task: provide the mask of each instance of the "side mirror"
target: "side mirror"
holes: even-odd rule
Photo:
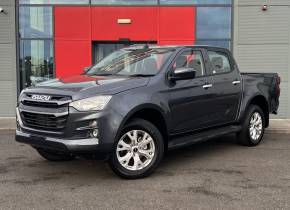
[[[181,80],[185,80],[194,79],[196,75],[196,70],[193,69],[195,68],[187,68],[183,67],[185,68],[177,68],[170,74],[169,79],[173,81]]]
[[[85,72],[83,73],[87,73],[90,69],[90,67],[84,67],[83,71]]]

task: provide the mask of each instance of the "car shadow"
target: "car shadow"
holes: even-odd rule
[[[216,138],[214,138],[204,142],[198,143],[185,147],[173,150],[168,151],[166,154],[164,159],[167,160],[175,159],[177,160],[180,158],[201,158],[210,154],[214,152],[224,152],[228,150],[229,148],[234,147],[238,147],[241,145],[238,145],[235,135],[227,135],[227,136]]]
[[[24,159],[11,158],[7,163],[7,172],[17,173],[17,172],[21,171],[16,179],[12,180],[15,184],[35,184],[54,181],[53,182],[66,180],[64,181],[68,183],[74,183],[78,186],[91,185],[100,181],[101,180],[119,180],[104,161],[98,160],[88,160],[81,158],[72,161],[62,162],[50,162],[43,159],[36,154],[31,158]],[[239,147],[236,143],[235,135],[230,135],[220,138],[212,139],[202,143],[198,143],[184,148],[168,151],[160,165],[156,171],[152,176],[157,177],[163,176],[167,172],[174,171],[177,167],[186,169],[192,161],[199,161],[215,154],[224,154],[228,151],[231,151],[232,148]]]

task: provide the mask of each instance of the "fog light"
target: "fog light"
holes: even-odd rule
[[[16,130],[19,131],[20,131],[20,126],[18,121],[16,121]]]
[[[92,128],[97,127],[97,121],[95,120],[91,122],[90,123],[90,127],[94,127]]]
[[[20,131],[20,126],[18,116],[16,114],[16,130]]]
[[[95,129],[91,131],[91,137],[96,138],[98,137],[98,129]]]

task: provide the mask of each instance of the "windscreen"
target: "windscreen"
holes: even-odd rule
[[[172,54],[175,50],[172,48],[166,48],[144,49],[134,49],[126,48],[128,49],[123,49],[115,51],[106,57],[88,70],[87,75],[94,76],[120,75],[123,76],[153,76],[157,74],[160,70],[162,66],[166,61]]]

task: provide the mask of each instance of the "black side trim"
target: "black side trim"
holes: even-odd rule
[[[240,131],[243,128],[240,126],[236,126],[233,125],[224,127],[221,128],[217,128],[199,132],[194,133],[190,135],[176,137],[171,139],[171,140],[168,145],[168,148],[169,150],[178,148],[194,144],[200,142],[201,142],[217,137]]]

